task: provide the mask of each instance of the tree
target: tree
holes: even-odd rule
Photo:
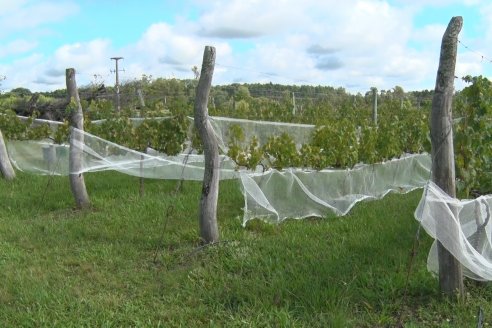
[[[251,98],[250,92],[247,86],[245,85],[240,85],[237,90],[235,96],[235,100],[238,101],[244,100],[247,101]]]
[[[10,94],[20,97],[31,96],[32,94],[32,93],[29,89],[20,87],[18,88],[12,89],[10,92]]]

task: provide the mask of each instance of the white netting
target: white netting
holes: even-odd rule
[[[221,117],[210,117],[210,121],[218,140],[219,146],[222,150],[227,151],[227,145],[230,139],[230,130],[233,125],[236,125],[240,127],[244,133],[244,146],[255,136],[261,146],[266,143],[271,136],[278,136],[283,133],[287,133],[296,143],[299,148],[303,144],[309,144],[311,135],[315,129],[315,125],[297,124],[276,122],[258,121]]]
[[[429,182],[424,191],[423,196],[415,212],[415,217],[422,225],[429,235],[440,242],[463,266],[464,275],[475,280],[492,280],[492,224],[490,224],[490,208],[492,204],[492,195],[482,196],[476,199],[468,200],[459,200],[449,196],[433,182]],[[430,271],[438,274],[437,242],[435,241],[430,250],[427,264]]]
[[[241,177],[245,198],[245,208],[243,220],[243,224],[253,218],[260,218],[274,222],[278,222],[288,218],[303,218],[313,216],[326,216],[329,212],[338,215],[346,215],[357,202],[366,199],[375,199],[383,197],[389,192],[407,192],[425,185],[429,178],[431,163],[429,154],[408,155],[408,156],[378,164],[366,165],[361,165],[353,169],[310,171],[298,169],[290,169],[281,171],[271,170],[264,173],[253,173],[241,172]]]
[[[143,153],[113,143],[78,129],[73,129],[71,133],[83,135],[84,144],[75,143],[76,147],[82,151],[82,170],[77,172],[69,172],[68,158],[69,152],[69,146],[65,144],[61,145],[51,143],[49,140],[37,141],[11,141],[7,143],[10,158],[14,166],[19,170],[39,174],[67,175],[71,173],[76,174],[109,170],[113,170],[130,175],[156,179],[180,179],[202,181],[203,177],[204,161],[202,155],[186,154],[180,154],[176,156],[167,156],[148,149],[151,154]],[[221,156],[221,179],[237,178],[238,172],[234,170],[235,165],[227,156]]]
[[[390,191],[405,192],[424,186],[429,177],[430,159],[429,154],[407,155],[407,156],[380,164],[360,165],[352,169],[311,171],[298,169],[270,170],[264,172],[238,171],[233,161],[228,156],[221,156],[220,179],[238,179],[241,183],[245,201],[243,224],[254,218],[259,218],[273,222],[279,222],[287,218],[302,218],[312,216],[345,215],[359,200],[381,198]],[[48,140],[40,141],[8,141],[7,146],[13,164],[20,170],[37,174],[50,174],[63,175],[112,170],[135,176],[158,179],[179,179],[200,181],[203,177],[204,160],[202,155],[183,153],[177,156],[168,156],[149,150],[145,153],[138,152],[105,140],[74,128],[72,133],[81,134],[84,142],[74,144],[83,154],[82,170],[75,172],[69,172],[68,158],[69,152],[68,145],[57,145]],[[238,124],[245,131],[246,139],[254,135],[263,143],[271,136],[287,133],[300,144],[308,142],[309,136],[314,131],[314,126],[271,122],[260,122],[212,117],[211,122],[216,134],[224,146],[227,144],[228,130],[232,124]]]

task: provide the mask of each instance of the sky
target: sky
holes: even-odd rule
[[[65,68],[76,68],[78,86],[94,83],[115,84],[115,63],[110,57],[124,57],[119,63],[119,77],[122,82],[141,78],[143,74],[157,78],[193,78],[192,66],[200,67],[205,45],[216,47],[216,62],[213,80],[214,85],[234,83],[275,83],[293,85],[319,85],[345,88],[350,93],[366,93],[372,86],[384,91],[400,85],[405,91],[434,89],[442,36],[452,16],[463,16],[464,24],[459,37],[455,87],[459,90],[467,85],[458,78],[468,75],[483,75],[489,77],[492,72],[492,1],[487,0],[197,0],[0,0],[0,63],[1,93],[21,86],[37,92],[65,88]]]

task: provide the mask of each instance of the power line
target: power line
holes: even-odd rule
[[[484,60],[490,63],[492,63],[492,59],[489,57],[485,55],[480,52],[473,49],[466,45],[460,40],[458,40],[458,42],[459,44],[470,52],[474,53],[481,57],[482,61],[484,61]]]

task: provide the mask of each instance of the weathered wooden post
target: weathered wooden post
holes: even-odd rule
[[[2,132],[0,130],[0,171],[4,178],[9,181],[13,180],[15,177],[15,172],[11,164],[6,147]]]
[[[74,131],[74,129],[83,130],[83,114],[75,78],[75,70],[69,67],[66,71],[66,83],[69,100],[72,110],[70,118],[72,129],[70,136],[69,165],[69,176],[71,188],[76,203],[76,207],[80,209],[90,207],[90,202],[86,188],[83,174],[79,173],[82,168],[82,152],[80,148],[84,143],[84,135]]]
[[[207,107],[213,74],[215,62],[216,51],[214,47],[206,46],[204,52],[201,72],[197,89],[194,110],[194,122],[203,145],[204,150],[205,162],[203,184],[199,212],[200,237],[204,243],[216,243],[219,239],[219,234],[217,222],[217,206],[219,186],[219,170],[220,166],[218,150],[218,144],[208,117],[208,111]]]
[[[145,102],[143,92],[141,88],[138,88],[137,90],[137,94],[139,101],[140,106],[143,112],[143,108],[145,107]]]
[[[463,23],[462,16],[452,18],[443,36],[442,41],[439,65],[436,81],[435,92],[432,103],[431,122],[432,166],[432,180],[451,197],[456,197],[455,184],[455,173],[452,122],[452,100],[454,92],[454,85],[458,35],[461,30]],[[448,225],[448,222],[440,222],[437,227],[438,247],[439,277],[440,290],[446,295],[452,296],[457,293],[462,297],[464,292],[462,266],[457,260],[441,243],[439,238],[440,232],[453,233],[459,234],[448,227],[445,228],[441,225]]]
[[[296,113],[296,103],[295,92],[292,92],[292,99],[293,109],[292,114],[295,115]]]

